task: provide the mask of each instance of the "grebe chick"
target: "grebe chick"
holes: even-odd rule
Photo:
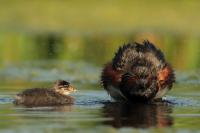
[[[160,99],[171,89],[173,84],[175,81],[175,77],[174,72],[171,66],[167,63],[161,50],[157,49],[153,44],[148,41],[144,41],[143,44],[136,43],[126,44],[119,48],[111,62],[106,65],[103,70],[101,76],[101,81],[104,88],[109,93],[112,98],[118,101],[128,101],[132,102],[141,101],[151,101],[156,99]]]
[[[14,103],[17,105],[32,106],[47,106],[64,105],[71,104],[74,102],[74,98],[68,95],[71,93],[76,91],[76,89],[70,85],[70,83],[66,81],[62,80],[58,80],[54,83],[54,87],[52,88],[34,88],[25,90],[22,92],[16,95]]]

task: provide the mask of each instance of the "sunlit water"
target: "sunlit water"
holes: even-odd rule
[[[134,131],[143,132],[156,132],[154,131],[163,132],[199,132],[200,118],[200,92],[199,90],[200,86],[198,78],[191,78],[192,73],[178,73],[176,84],[170,93],[164,98],[164,102],[161,102],[149,104],[122,104],[113,102],[108,95],[99,84],[99,75],[101,68],[82,62],[76,63],[64,62],[60,62],[61,66],[57,66],[57,62],[43,62],[35,63],[35,65],[26,65],[26,64],[10,66],[3,68],[0,73],[2,79],[0,89],[0,132],[10,133],[15,132],[23,133],[24,132],[70,132],[130,132]],[[29,108],[12,105],[14,95],[23,89],[28,88],[42,86],[50,87],[55,79],[65,79],[71,82],[79,91],[72,95],[76,100],[74,105],[54,107],[39,107]],[[185,82],[186,79],[189,82]]]

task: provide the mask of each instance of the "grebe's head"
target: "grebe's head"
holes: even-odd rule
[[[64,95],[68,95],[73,92],[76,92],[76,90],[72,85],[71,87],[70,83],[64,80],[58,80],[54,83],[54,87],[55,91],[59,93]]]

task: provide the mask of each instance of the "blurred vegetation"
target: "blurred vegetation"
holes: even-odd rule
[[[196,32],[198,33],[200,29],[199,25],[200,19],[199,17],[200,1],[196,0],[180,0],[182,1],[176,0],[171,1],[165,0],[160,1],[158,0],[118,0],[114,1],[110,0],[109,1],[105,0],[98,1],[90,0],[76,0],[72,1],[66,0],[67,1],[59,0],[58,1],[52,0],[42,0],[44,1],[38,0],[31,1],[19,0],[12,0],[10,1],[2,0],[0,6],[0,25],[1,29],[7,30],[24,31],[36,31],[36,32],[45,30],[48,31],[61,31],[76,34],[77,32],[80,33],[110,32],[113,34],[119,33],[131,32],[134,30],[145,30],[150,29],[163,30],[168,30],[184,32]]]
[[[180,35],[173,36],[171,35],[159,33],[152,33],[148,35],[143,35],[147,33],[142,32],[142,34],[138,33],[126,35],[94,35],[86,36],[70,35],[54,33],[35,34],[15,33],[0,33],[0,54],[1,66],[5,66],[7,64],[13,64],[22,62],[26,61],[47,60],[55,60],[78,61],[83,61],[94,64],[100,66],[111,60],[115,52],[119,46],[129,42],[137,41],[142,42],[142,37],[145,37],[156,44],[156,45],[163,50],[166,55],[166,57],[173,66],[178,70],[189,70],[198,69],[200,66],[200,56],[199,52],[200,46],[200,41],[198,37],[187,37]],[[140,38],[137,37],[140,36]]]
[[[199,28],[200,19],[199,15],[200,1],[196,0],[184,0],[180,1],[176,0],[172,1],[162,0],[164,1],[154,0],[150,1],[146,0],[129,0],[105,1],[107,0],[97,1],[87,0],[83,1],[79,0],[69,1],[55,1],[51,0],[49,1],[43,0],[45,1],[34,0],[36,1],[14,0],[10,1],[2,0],[0,6],[0,65],[4,66],[11,63],[18,63],[22,61],[32,60],[44,60],[49,59],[77,61],[86,61],[99,66],[112,59],[115,52],[119,45],[129,42],[137,41],[141,42],[145,39],[148,39],[154,43],[165,52],[167,58],[172,65],[178,70],[189,70],[198,69],[200,65],[199,45],[200,41],[199,36],[200,26]]]

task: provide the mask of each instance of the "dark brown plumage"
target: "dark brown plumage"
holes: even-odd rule
[[[138,101],[150,101],[153,99],[158,99],[165,95],[168,90],[170,90],[175,80],[175,76],[172,68],[166,61],[162,52],[158,49],[153,44],[148,41],[144,41],[143,44],[136,43],[126,44],[119,48],[114,57],[112,61],[105,66],[102,72],[101,77],[102,84],[103,86],[111,96],[113,99],[120,101],[124,100],[133,102]]]
[[[34,88],[25,90],[22,92],[16,95],[14,103],[17,105],[22,105],[31,107],[36,106],[47,106],[64,105],[71,104],[74,102],[74,98],[70,96],[67,95],[70,93],[76,91],[67,81],[61,80],[57,80],[59,81],[56,81],[53,88]]]

